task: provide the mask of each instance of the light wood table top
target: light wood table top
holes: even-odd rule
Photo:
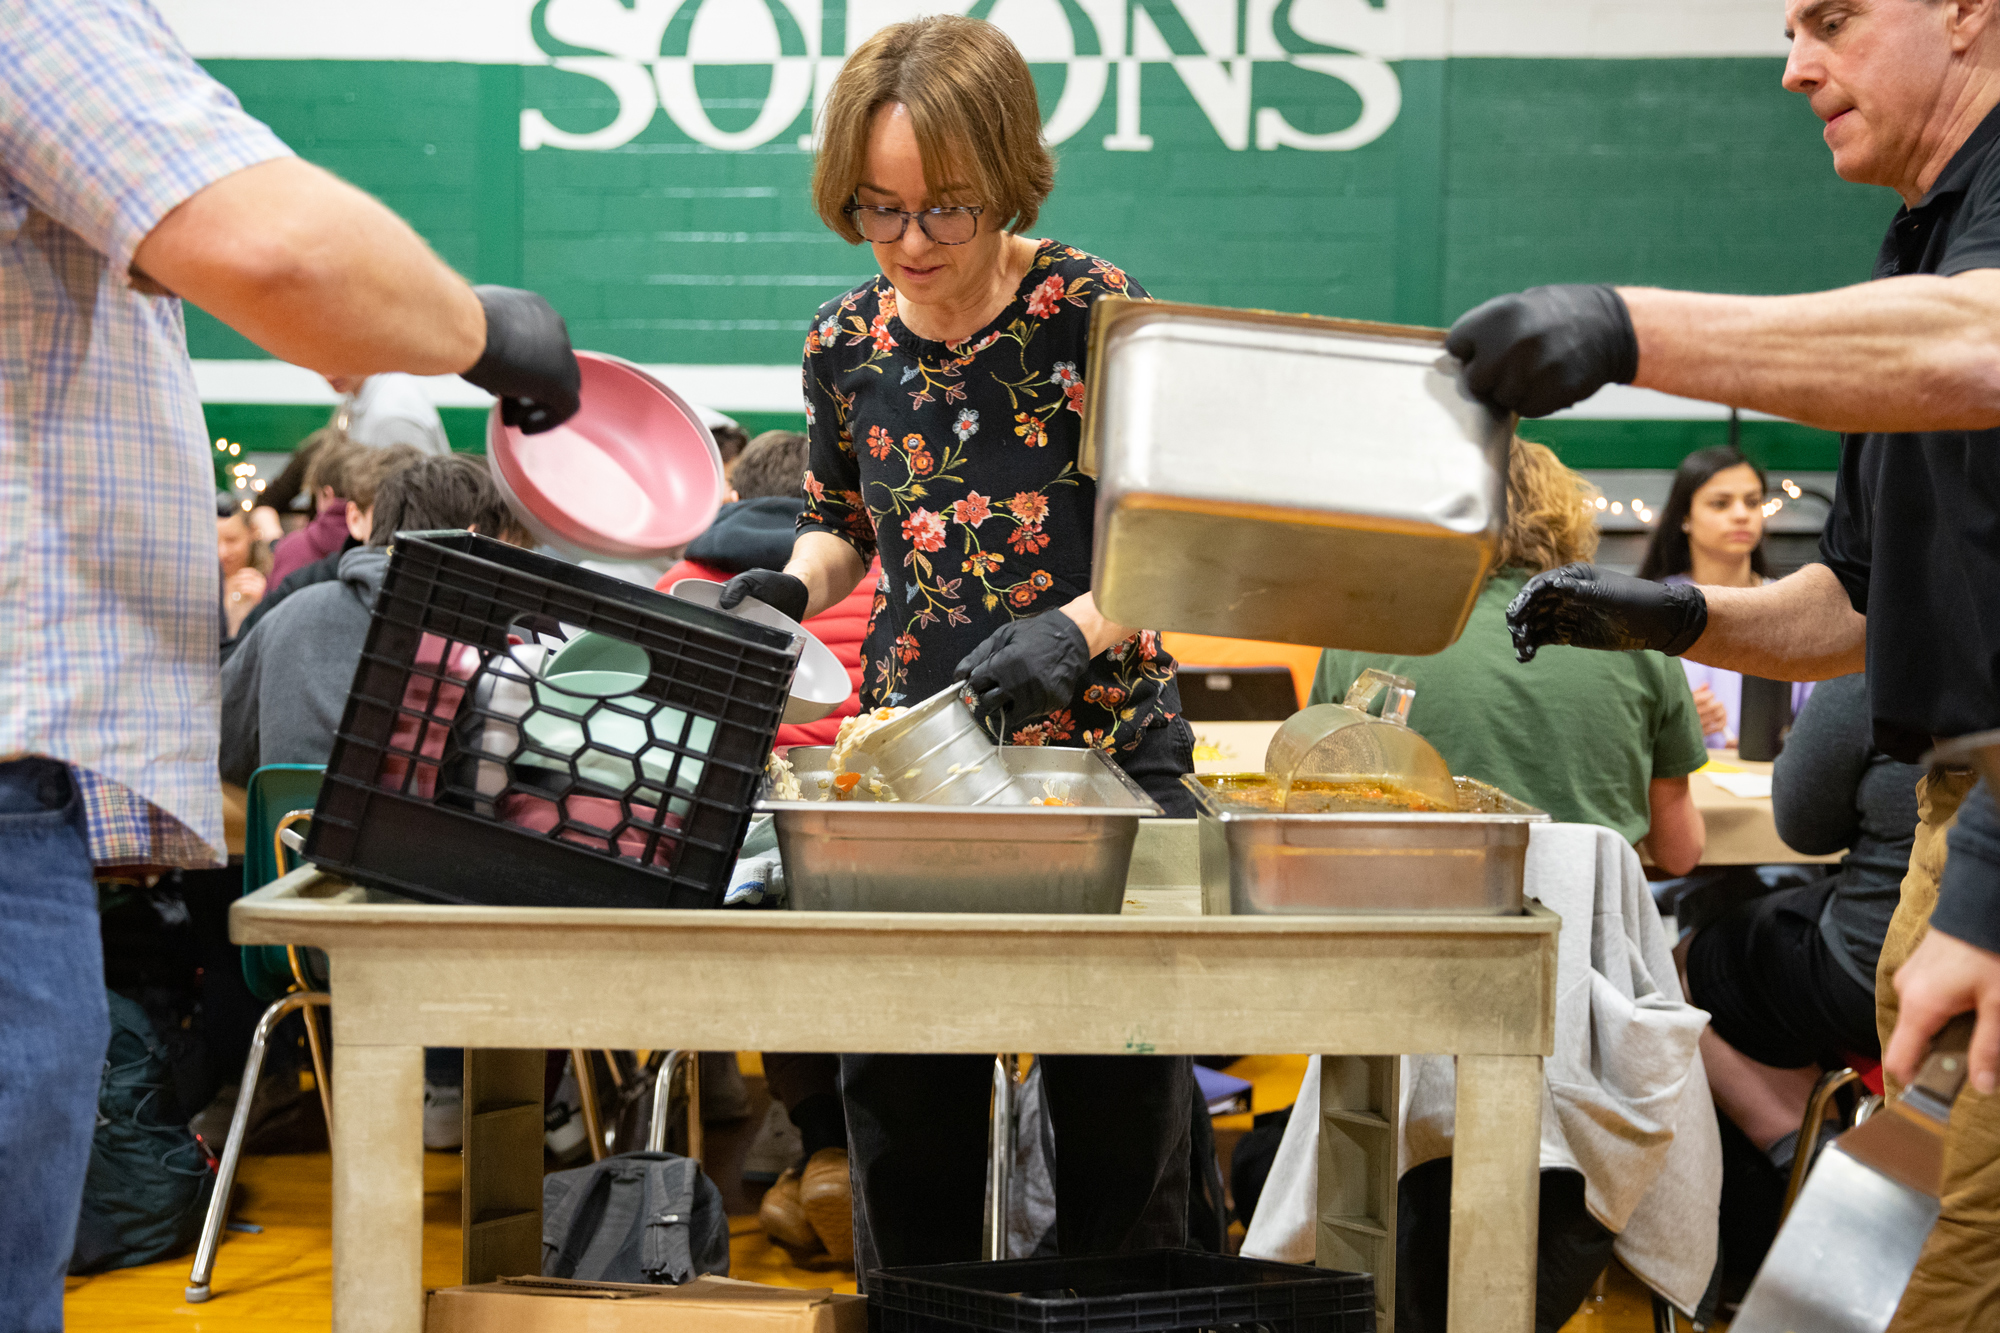
[[[290,943],[326,949],[332,973],[335,1333],[418,1333],[421,1319],[421,1053],[424,1046],[468,1047],[467,1221],[467,1280],[536,1269],[539,1251],[539,1062],[508,1054],[550,1048],[1191,1054],[1226,1049],[1328,1053],[1394,1070],[1393,1054],[1443,1052],[1459,1055],[1450,1328],[1523,1333],[1532,1326],[1542,1057],[1552,1050],[1558,917],[1534,904],[1522,916],[1201,916],[1193,821],[1143,820],[1122,916],[506,908],[421,905],[303,868],[242,899],[231,909],[231,938],[242,944]],[[1327,1218],[1323,1263],[1395,1234],[1392,1190],[1373,1194],[1368,1217]],[[1326,1183],[1325,1199],[1355,1199]]]

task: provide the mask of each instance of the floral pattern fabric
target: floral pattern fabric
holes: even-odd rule
[[[1089,306],[1107,292],[1145,299],[1144,290],[1108,261],[1044,240],[1012,302],[988,326],[960,343],[920,339],[901,324],[894,287],[880,276],[821,307],[805,344],[804,381],[811,444],[800,530],[827,531],[849,542],[865,562],[880,554],[883,570],[864,647],[863,705],[912,704],[948,686],[960,660],[1003,624],[1058,609],[1089,590],[1096,483],[1076,469],[1086,388]],[[1173,662],[1152,631],[1142,631],[1092,659],[1072,704],[1026,726],[1009,726],[1009,743],[1093,746],[1127,754],[1179,713]]]

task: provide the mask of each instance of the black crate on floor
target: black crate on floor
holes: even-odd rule
[[[790,635],[465,531],[397,534],[307,840],[306,857],[340,876],[430,901],[511,906],[712,907],[722,902],[800,655]],[[602,679],[645,682],[598,699],[553,692],[518,666],[523,653],[552,651],[584,631],[611,637],[628,670]],[[550,723],[572,740],[554,743]]]
[[[1189,1250],[1155,1250],[1093,1257],[950,1264],[876,1270],[867,1277],[870,1333],[1166,1333],[1171,1330],[1256,1328],[1267,1333],[1374,1333],[1374,1283],[1372,1276]]]

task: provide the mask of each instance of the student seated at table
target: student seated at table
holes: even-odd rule
[[[1453,773],[1483,780],[1563,821],[1608,826],[1673,872],[1685,872],[1701,860],[1706,831],[1689,793],[1688,775],[1707,762],[1702,732],[1687,679],[1674,661],[1654,652],[1598,653],[1542,650],[1530,664],[1517,663],[1503,611],[1529,577],[1544,570],[1591,557],[1597,545],[1595,490],[1544,446],[1516,439],[1509,464],[1507,521],[1498,562],[1458,642],[1431,657],[1401,657],[1328,650],[1321,660],[1310,702],[1339,702],[1360,673],[1373,666],[1409,678],[1417,688],[1408,723],[1438,749]],[[1573,1314],[1609,1260],[1616,1237],[1586,1208],[1584,1178],[1573,1170],[1542,1171],[1535,1328],[1554,1332]],[[1449,1237],[1450,1158],[1414,1166],[1399,1181],[1397,1328],[1444,1329],[1443,1256]]]
[[[1767,477],[1764,470],[1731,445],[1717,445],[1690,453],[1680,464],[1637,575],[1664,583],[1694,583],[1708,586],[1755,587],[1770,582],[1764,544]],[[1730,748],[1740,743],[1742,674],[1682,659],[1680,664],[1692,687],[1710,749]],[[1814,686],[1809,682],[1792,685],[1791,706],[1795,715]]]
[[[326,763],[361,653],[373,606],[387,570],[389,541],[398,530],[465,529],[518,541],[524,536],[481,459],[458,455],[425,459],[394,472],[382,482],[375,499],[368,542],[341,555],[337,579],[308,586],[291,595],[246,632],[222,671],[220,770],[223,781],[242,785],[255,768],[269,763]]]
[[[424,455],[412,446],[397,444],[378,448],[335,440],[315,456],[315,471],[338,480],[332,485],[342,500],[347,536],[331,554],[295,569],[270,586],[221,648],[221,660],[226,663],[249,630],[297,591],[317,583],[338,581],[341,557],[365,544],[372,527],[373,506],[383,481],[393,473],[418,461]]]
[[[1477,778],[1548,812],[1556,820],[1612,827],[1670,873],[1683,874],[1699,862],[1705,842],[1705,829],[1689,793],[1689,775],[1708,760],[1691,690],[1676,661],[1654,652],[1604,653],[1566,650],[1518,664],[1504,616],[1506,606],[1535,573],[1592,557],[1598,542],[1592,485],[1565,467],[1546,446],[1516,439],[1509,466],[1508,519],[1496,565],[1458,641],[1434,656],[1402,657],[1329,650],[1322,656],[1310,702],[1339,702],[1360,673],[1373,666],[1411,679],[1417,689],[1408,724],[1439,750],[1454,774]]]
[[[464,528],[524,544],[524,535],[481,460],[459,455],[418,461],[388,475],[376,493],[367,544],[341,555],[338,579],[300,588],[246,632],[222,671],[220,770],[223,781],[243,785],[258,766],[274,763],[327,763],[361,653],[374,603],[386,575],[389,542],[397,531]],[[424,1142],[428,1149],[445,1150],[460,1146],[462,1064],[456,1050],[426,1051]]]
[[[1775,1201],[1783,1187],[1811,1090],[1825,1069],[1879,1056],[1874,995],[1878,957],[1901,891],[1919,817],[1916,787],[1924,768],[1895,761],[1875,747],[1865,674],[1822,681],[1806,701],[1774,766],[1772,800],[1778,833],[1793,849],[1813,856],[1847,850],[1835,873],[1814,882],[1741,902],[1682,942],[1680,952],[1688,1000],[1713,1015],[1700,1044],[1716,1105],[1775,1169],[1762,1184],[1740,1177],[1733,1155],[1726,1190],[1743,1201],[1739,1226],[1724,1225],[1725,1248],[1740,1252],[1733,1266],[1749,1270],[1775,1233],[1775,1207],[1759,1207],[1753,1200]]]

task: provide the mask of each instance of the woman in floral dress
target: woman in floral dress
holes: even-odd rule
[[[1071,247],[1025,236],[1054,181],[1028,67],[1004,34],[980,20],[940,15],[881,29],[844,66],[827,100],[813,186],[819,215],[848,241],[870,243],[882,274],[820,308],[805,342],[804,382],[811,446],[798,539],[785,570],[741,574],[722,595],[725,607],[751,594],[802,620],[845,597],[879,552],[883,570],[865,650],[863,705],[912,704],[966,678],[988,716],[1003,719],[1009,743],[1101,747],[1173,816],[1193,813],[1178,777],[1192,769],[1192,732],[1181,715],[1173,663],[1153,632],[1108,622],[1089,590],[1096,482],[1078,471],[1090,304],[1104,295],[1146,297],[1117,266]],[[990,1058],[847,1055],[841,1068],[851,1139],[857,1269],[979,1258]],[[1050,1057],[1042,1071],[1057,1142],[1057,1246],[1070,1255],[1179,1244],[1185,1240],[1191,1071],[1182,1057]]]

